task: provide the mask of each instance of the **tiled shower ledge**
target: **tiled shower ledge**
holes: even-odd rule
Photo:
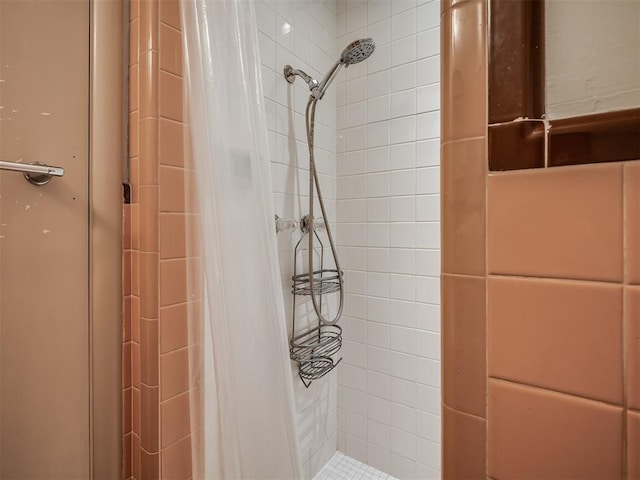
[[[314,480],[397,480],[397,479],[372,467],[347,456],[337,451],[334,455],[314,478]]]

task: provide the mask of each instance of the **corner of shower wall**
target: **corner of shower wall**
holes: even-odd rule
[[[282,73],[284,66],[288,64],[304,70],[315,78],[321,78],[334,62],[336,57],[335,28],[335,0],[325,0],[316,2],[304,1],[258,0],[256,4],[263,82],[268,128],[275,213],[282,218],[294,218],[298,220],[307,213],[309,178],[309,160],[304,117],[309,91],[304,82],[298,81],[291,85],[286,82]],[[337,450],[337,373],[333,372],[321,379],[314,381],[307,390],[297,376],[297,367],[292,363],[297,414],[298,433],[305,478],[312,478]],[[336,219],[336,90],[330,90],[318,105],[316,129],[316,158],[323,195],[330,219]],[[293,274],[294,247],[301,235],[300,231],[278,233],[278,249],[289,332],[291,331],[292,313],[291,278]],[[311,315],[309,305],[304,303],[296,313],[297,318]]]
[[[124,302],[125,318],[123,360],[124,376],[124,478],[142,479],[188,479],[192,477],[192,451],[198,443],[191,428],[191,417],[199,413],[191,410],[199,394],[198,387],[191,384],[190,356],[198,353],[199,334],[193,335],[188,317],[198,299],[186,293],[198,295],[190,276],[198,273],[198,258],[189,241],[189,232],[194,222],[194,211],[188,199],[191,172],[186,163],[183,149],[182,42],[178,0],[131,0],[130,25],[129,106],[129,140],[131,204],[124,207]]]

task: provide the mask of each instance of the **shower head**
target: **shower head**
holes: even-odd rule
[[[342,65],[346,67],[366,60],[375,50],[375,42],[370,38],[356,40],[348,45],[341,54],[340,58],[331,69],[321,82],[319,82],[301,70],[293,69],[290,65],[286,65],[283,72],[286,79],[289,83],[294,83],[296,75],[304,79],[310,89],[312,98],[318,100],[322,98],[326,90],[333,80]]]
[[[357,40],[348,45],[343,51],[340,58],[341,63],[348,65],[359,63],[367,59],[374,51],[376,46],[372,38],[366,38]]]

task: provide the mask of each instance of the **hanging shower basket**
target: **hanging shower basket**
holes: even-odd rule
[[[324,246],[316,231],[306,232],[298,242],[294,250],[294,274],[292,278],[293,310],[293,333],[290,342],[290,358],[298,363],[299,376],[307,389],[313,380],[317,380],[330,372],[339,364],[342,359],[334,360],[333,356],[342,348],[342,328],[337,324],[328,325],[321,322],[319,318],[312,322],[312,326],[300,332],[296,332],[296,311],[297,297],[314,295],[318,300],[318,305],[322,306],[322,299],[323,295],[340,291],[340,276],[337,269],[324,269]],[[311,285],[309,272],[298,273],[297,260],[306,235],[314,235],[319,245],[320,261],[319,269],[313,271],[313,289]]]

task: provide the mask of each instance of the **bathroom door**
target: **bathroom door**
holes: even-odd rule
[[[88,479],[90,475],[90,425],[88,279],[89,72],[90,16],[88,0],[0,0],[0,160],[25,163],[37,161],[64,168],[64,175],[43,186],[31,185],[19,172],[0,170],[0,479]]]

